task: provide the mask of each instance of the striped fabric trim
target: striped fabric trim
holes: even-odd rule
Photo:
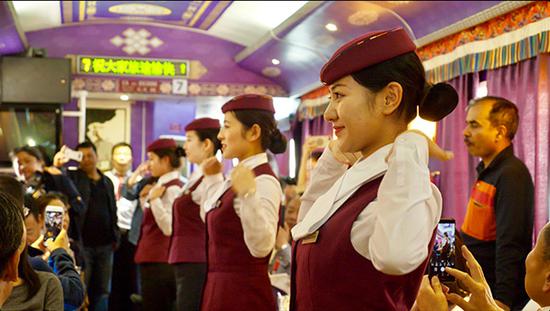
[[[473,72],[497,68],[513,64],[537,56],[538,54],[550,52],[550,17],[538,22],[531,24],[520,30],[487,40],[474,42],[461,46],[451,53],[439,56],[424,62],[427,80],[433,83],[449,80],[461,75]],[[515,32],[519,32],[529,35],[517,40],[519,34]]]

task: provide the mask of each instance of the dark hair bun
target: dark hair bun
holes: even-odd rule
[[[178,146],[175,151],[176,155],[179,157],[186,157],[186,155],[185,150],[181,147]]]
[[[439,121],[449,114],[456,108],[459,98],[457,92],[451,85],[444,83],[439,83],[428,87],[428,90],[419,108],[419,114],[421,118],[431,121]]]
[[[268,149],[274,153],[277,154],[283,153],[286,151],[287,143],[286,137],[277,129],[275,129],[272,134],[270,138],[271,138],[271,142],[269,147]]]

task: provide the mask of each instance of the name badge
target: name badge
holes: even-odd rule
[[[319,230],[316,231],[307,236],[302,239],[302,245],[307,244],[311,244],[316,243],[319,234]]]

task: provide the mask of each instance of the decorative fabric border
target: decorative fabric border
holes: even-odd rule
[[[430,82],[437,82],[449,80],[460,75],[472,72],[497,68],[515,63],[535,56],[541,53],[549,52],[550,12],[550,3],[545,1],[538,1],[506,14],[433,43],[421,48],[417,52],[422,60],[427,71],[427,77]]]
[[[220,83],[188,82],[187,95],[174,94],[172,84],[172,80],[162,79],[155,80],[151,79],[140,79],[104,78],[80,76],[74,76],[72,83],[72,87],[73,91],[85,90],[89,92],[106,93],[148,94],[157,95],[180,96],[235,96],[247,93],[263,94],[275,97],[286,97],[288,95],[282,87],[275,85],[263,85],[241,84]]]
[[[550,16],[550,3],[546,1],[537,1],[530,4],[503,15],[444,38],[429,44],[418,49],[417,53],[423,62],[433,59],[434,57],[450,53],[460,46],[469,43],[477,41],[490,39],[524,27],[529,24],[542,20]]]

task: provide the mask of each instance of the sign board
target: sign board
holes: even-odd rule
[[[85,56],[79,55],[77,58],[77,73],[89,75],[103,75],[127,77],[168,78],[187,78],[189,73],[189,60],[176,60],[147,58],[127,58],[115,57],[93,56]]]

